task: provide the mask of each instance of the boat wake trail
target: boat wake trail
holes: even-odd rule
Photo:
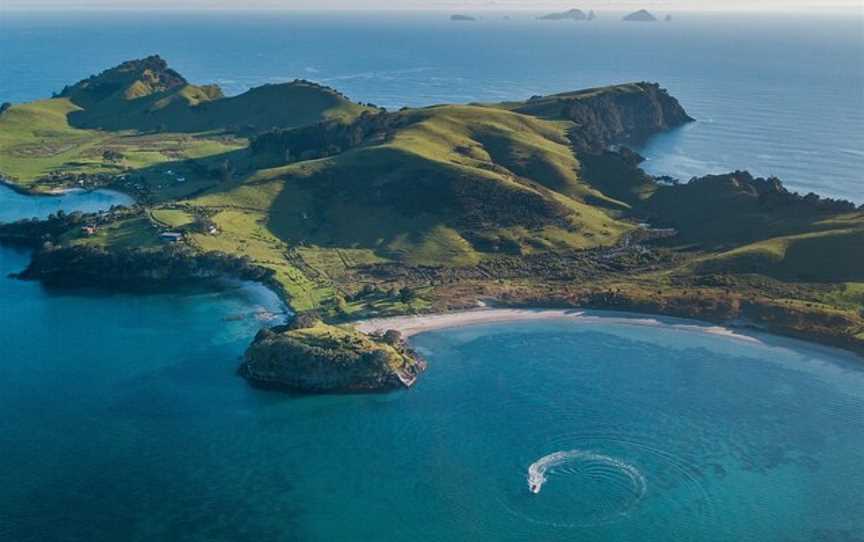
[[[579,474],[602,478],[614,475],[619,478],[622,474],[632,488],[633,504],[644,496],[647,489],[647,485],[643,475],[632,465],[608,456],[585,450],[568,450],[555,452],[542,457],[529,466],[527,480],[530,492],[539,494],[543,486],[548,480],[546,473]]]

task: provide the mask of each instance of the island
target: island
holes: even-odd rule
[[[630,22],[656,22],[657,18],[647,10],[642,9],[624,16],[622,20]]]
[[[539,20],[555,21],[568,20],[572,20],[576,21],[587,20],[588,16],[580,9],[571,9],[564,12],[552,13],[538,17]]]
[[[395,316],[442,314],[485,306],[607,309],[690,318],[719,324],[744,326],[864,353],[864,211],[852,202],[789,191],[778,178],[760,178],[743,170],[685,180],[654,178],[639,167],[643,159],[634,150],[650,136],[694,122],[677,99],[655,82],[637,82],[544,95],[512,102],[440,105],[391,111],[352,100],[337,90],[305,80],[266,85],[229,98],[218,86],[192,84],[157,55],[124,63],[62,89],[51,98],[7,107],[0,118],[0,177],[21,192],[46,193],[73,187],[115,189],[132,195],[137,203],[96,213],[57,213],[47,218],[0,225],[0,241],[31,247],[32,261],[17,277],[51,286],[160,291],[229,277],[260,282],[277,292],[298,316],[288,325],[260,331],[245,355],[238,373],[255,386],[313,393],[387,391],[412,385],[426,365],[395,331],[358,326],[356,322]]]
[[[300,316],[288,325],[260,330],[246,354],[239,370],[240,374],[256,386],[293,391],[323,393],[373,391],[380,391],[411,386],[426,367],[426,362],[409,347],[398,331],[390,330],[380,333],[361,334],[347,329],[329,325],[313,318]]]
[[[472,16],[460,14],[455,14],[450,17],[450,21],[463,22],[472,22],[477,21],[477,18]]]

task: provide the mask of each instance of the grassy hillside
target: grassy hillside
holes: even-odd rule
[[[709,257],[698,264],[698,272],[757,273],[788,281],[831,283],[854,282],[864,282],[864,215],[858,213],[822,223],[818,227],[827,229],[797,235],[776,237],[747,245]]]
[[[37,189],[57,187],[74,183],[67,179],[57,179],[81,174],[113,177],[147,169],[158,165],[218,155],[245,148],[247,144],[243,139],[205,134],[193,136],[176,133],[149,134],[132,131],[111,132],[76,128],[69,124],[67,115],[79,110],[68,98],[56,98],[12,106],[0,116],[0,174],[23,186]]]
[[[387,142],[361,147],[330,157],[261,171],[244,182],[227,189],[220,188],[192,202],[200,206],[241,207],[247,212],[263,213],[272,232],[285,242],[372,250],[383,257],[427,265],[464,265],[479,262],[480,251],[526,253],[542,250],[581,248],[613,243],[630,228],[585,201],[620,205],[579,181],[579,163],[568,149],[564,126],[508,112],[468,106],[449,106],[404,112],[405,124]]]
[[[349,121],[369,108],[355,104],[334,90],[304,81],[258,87],[236,97],[225,97],[215,85],[199,86],[190,84],[158,56],[124,63],[66,88],[55,98],[17,105],[0,114],[0,174],[25,187],[42,190],[77,184],[75,176],[86,175],[87,186],[105,185],[120,175],[136,174],[135,182],[124,188],[133,191],[132,185],[145,186],[144,195],[158,193],[170,186],[171,190],[156,199],[176,198],[201,189],[207,177],[219,177],[205,171],[216,168],[235,151],[246,147],[248,135],[276,127],[287,128],[328,120]],[[194,165],[189,162],[223,155],[219,162]],[[176,186],[176,177],[199,183]],[[171,175],[174,170],[183,170],[183,174]]]

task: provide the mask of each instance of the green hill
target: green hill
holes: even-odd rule
[[[468,106],[442,106],[396,113],[391,125],[398,126],[385,140],[361,145],[327,157],[264,170],[232,188],[221,187],[191,203],[226,207],[241,201],[243,208],[266,214],[269,229],[286,242],[373,250],[380,255],[419,264],[450,265],[477,263],[482,252],[528,253],[545,250],[581,248],[614,244],[629,227],[587,202],[603,202],[609,207],[622,206],[581,182],[578,162],[570,149],[565,126],[502,110]]]
[[[127,62],[64,88],[55,98],[24,104],[14,105],[0,114],[0,174],[22,185],[37,189],[48,189],[72,183],[74,175],[102,175],[110,177],[141,171],[144,175],[137,184],[159,186],[161,172],[182,167],[181,162],[229,153],[246,147],[248,136],[271,129],[295,127],[327,120],[349,121],[369,108],[354,103],[332,89],[304,81],[260,86],[235,97],[225,97],[216,85],[195,86],[189,83],[158,56]],[[148,169],[160,164],[168,165],[153,176]],[[186,168],[185,177],[196,177],[196,168]],[[89,179],[87,184],[109,182],[111,179]]]
[[[64,89],[59,96],[67,98],[81,109],[70,113],[69,121],[72,126],[85,129],[185,132],[200,132],[219,130],[248,134],[276,128],[294,127],[329,119],[349,120],[365,109],[332,89],[305,81],[260,86],[235,97],[225,97],[217,85],[196,86],[189,83],[157,55],[143,59],[126,62]]]

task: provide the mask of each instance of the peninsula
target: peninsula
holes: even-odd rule
[[[656,83],[638,82],[535,97],[522,101],[437,106],[390,111],[353,101],[334,89],[303,80],[254,88],[238,96],[225,97],[217,85],[194,85],[155,56],[125,63],[67,87],[49,99],[7,106],[0,117],[0,173],[7,184],[35,193],[73,187],[117,189],[135,197],[137,205],[92,214],[72,213],[0,225],[0,240],[33,247],[32,261],[19,277],[64,287],[165,288],[227,276],[262,282],[277,291],[299,316],[292,324],[260,332],[238,371],[254,385],[312,392],[385,390],[412,384],[426,365],[395,332],[363,333],[351,324],[357,320],[473,308],[481,301],[502,306],[611,309],[746,325],[864,353],[864,210],[849,202],[789,192],[777,178],[757,178],[743,170],[684,181],[653,178],[639,167],[642,158],[632,149],[653,135],[693,121],[678,101]]]

